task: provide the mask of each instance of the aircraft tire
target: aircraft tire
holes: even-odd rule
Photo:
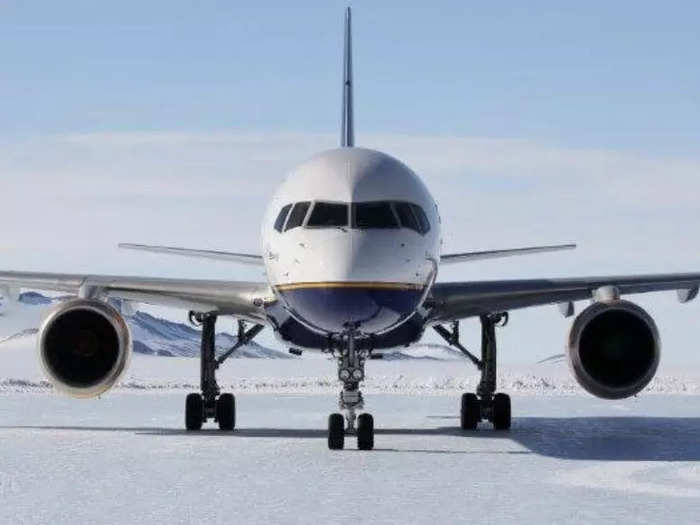
[[[345,428],[345,423],[343,415],[338,413],[334,413],[329,416],[328,421],[328,447],[332,450],[341,450],[344,448]]]
[[[511,427],[511,402],[510,397],[506,394],[498,393],[494,396],[493,415],[493,424],[495,430],[509,430]]]
[[[216,411],[217,419],[220,430],[232,431],[235,427],[236,415],[236,407],[234,394],[224,393],[219,396],[216,405]]]
[[[358,415],[357,438],[359,450],[372,450],[374,446],[374,426],[373,415],[366,413]]]
[[[460,421],[462,430],[475,430],[481,418],[481,408],[479,398],[473,393],[466,393],[462,395],[461,402]]]
[[[202,395],[195,393],[191,393],[186,397],[185,418],[185,423],[186,429],[192,431],[201,429],[203,421],[203,404]]]

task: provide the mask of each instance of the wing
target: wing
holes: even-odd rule
[[[700,273],[597,277],[566,279],[552,279],[473,282],[435,283],[426,305],[429,311],[428,318],[430,322],[441,322],[539,305],[567,303],[594,298],[608,287],[613,287],[620,295],[661,291],[677,290],[680,302],[688,302],[697,296],[700,283]]]
[[[105,276],[20,272],[0,272],[0,287],[15,288],[25,288],[65,292],[76,295],[105,298],[114,297],[131,301],[152,304],[170,306],[205,312],[217,312],[257,322],[266,322],[263,306],[275,300],[273,292],[266,283],[133,277],[125,276]]]
[[[567,250],[571,250],[576,248],[576,244],[565,244],[563,245],[542,246],[511,249],[471,252],[450,254],[442,255],[440,259],[441,264],[447,264],[454,263],[487,259],[500,258],[515,256]]]
[[[228,261],[252,265],[263,265],[263,259],[260,255],[237,253],[209,250],[203,250],[164,246],[157,246],[136,244],[122,243],[118,247],[126,249],[145,251],[155,253],[175,255],[197,258],[202,258]]]

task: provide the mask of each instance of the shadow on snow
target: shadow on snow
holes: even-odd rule
[[[473,431],[463,431],[456,427],[418,428],[379,428],[375,430],[377,445],[382,445],[382,436],[442,436],[461,437],[463,441],[450,441],[451,450],[434,449],[387,449],[377,448],[374,452],[405,452],[445,454],[534,454],[556,458],[574,460],[644,461],[700,461],[700,418],[628,417],[594,417],[560,418],[523,417],[514,419],[512,431],[496,432],[486,427]],[[209,439],[274,438],[301,439],[326,439],[326,429],[260,428],[241,428],[231,432],[223,432],[212,428],[194,432],[170,428],[74,426],[3,426],[0,430],[20,429],[101,432],[132,432],[140,435],[163,436],[178,436]],[[500,441],[518,444],[527,450],[493,449],[473,448],[480,442]],[[441,415],[432,419],[443,419]]]

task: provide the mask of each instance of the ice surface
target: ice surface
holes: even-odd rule
[[[522,368],[502,367],[500,388],[513,396],[513,430],[497,434],[486,426],[473,433],[458,429],[459,395],[474,390],[478,377],[468,362],[449,357],[368,362],[365,407],[376,417],[376,450],[358,453],[354,439],[348,438],[344,452],[326,449],[326,416],[338,407],[335,363],[327,359],[237,359],[221,367],[219,377],[223,390],[237,393],[237,431],[223,434],[209,425],[199,434],[183,431],[185,392],[198,390],[199,362],[191,358],[136,355],[119,387],[96,400],[74,400],[54,393],[40,372],[30,326],[35,320],[10,314],[0,318],[17,336],[0,343],[0,523],[453,523],[696,523],[700,505],[700,380],[690,371],[676,371],[658,377],[642,396],[622,401],[601,401],[581,392],[562,361]]]
[[[238,394],[238,430],[225,434],[209,427],[197,434],[182,431],[184,395],[177,393],[144,393],[118,392],[99,400],[77,401],[57,396],[26,394],[0,395],[0,523],[371,523],[695,523],[700,506],[700,396],[654,396],[610,404],[583,397],[516,396],[513,400],[515,415],[513,431],[498,434],[485,427],[470,433],[457,429],[457,396],[372,395],[366,398],[377,425],[376,450],[358,453],[353,439],[347,438],[345,451],[328,451],[325,440],[326,417],[335,407],[335,395]]]

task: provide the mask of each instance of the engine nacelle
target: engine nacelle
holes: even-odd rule
[[[646,311],[631,302],[618,300],[607,303],[598,302],[590,306],[579,315],[573,325],[569,336],[568,359],[573,374],[580,385],[590,393],[598,397],[608,399],[620,399],[632,396],[643,390],[655,375],[660,360],[660,340],[658,330],[653,320]]]
[[[108,304],[99,300],[85,299],[73,299],[59,304],[47,314],[39,330],[38,347],[41,363],[48,378],[56,388],[74,397],[86,398],[98,396],[112,387],[127,367],[131,356],[132,342],[130,331],[121,314]]]

